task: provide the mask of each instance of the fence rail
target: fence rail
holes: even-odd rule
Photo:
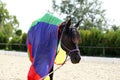
[[[0,43],[0,45],[21,45],[26,46],[26,44],[20,44],[16,43],[12,44],[6,43]]]
[[[20,44],[16,43],[12,44],[6,43],[0,43],[0,49],[5,50],[11,50],[22,51],[26,52],[27,51],[26,44]]]
[[[79,46],[80,50],[82,55],[87,56],[100,56],[105,57],[103,56],[108,57],[120,57],[120,47],[112,47],[98,46]],[[26,52],[27,51],[26,44],[20,44],[16,43],[12,44],[6,43],[0,43],[0,49],[5,50],[9,50],[22,51]]]
[[[116,49],[120,49],[120,47],[110,47],[98,46],[80,46],[80,48],[107,48]]]

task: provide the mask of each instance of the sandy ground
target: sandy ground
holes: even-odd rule
[[[70,61],[65,64],[65,65],[55,72],[54,76],[54,80],[120,80],[120,64],[118,63],[113,63],[99,62],[91,61],[87,62],[89,61],[83,61],[83,60],[78,64],[72,64]],[[29,59],[28,58],[28,57],[23,56],[19,56],[5,55],[1,54],[0,57],[0,80],[27,80],[27,74],[29,69],[30,63]],[[55,68],[57,67],[59,66],[55,66]]]

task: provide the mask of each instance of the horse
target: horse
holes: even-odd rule
[[[65,21],[61,23],[58,27],[59,28],[54,27],[52,27],[57,29],[53,30],[49,33],[46,32],[52,29],[50,29],[50,25],[46,25],[45,22],[43,22],[41,23],[45,26],[43,27],[42,26],[42,25],[38,23],[36,23],[33,25],[36,27],[32,27],[28,32],[27,41],[27,46],[30,58],[30,60],[32,63],[32,64],[28,73],[28,80],[42,80],[44,76],[45,76],[53,71],[54,66],[53,62],[55,57],[57,55],[52,53],[56,53],[56,46],[60,41],[61,46],[64,51],[66,51],[66,55],[68,55],[69,56],[72,63],[75,64],[80,62],[81,58],[80,51],[78,45],[81,40],[81,37],[78,31],[80,21],[78,21],[76,25],[73,26],[71,23],[71,19],[66,21]],[[48,76],[50,76],[50,80],[53,80],[53,73]],[[50,47],[54,47],[55,49],[54,49]],[[58,29],[58,32],[55,31]],[[55,39],[51,39],[51,37],[53,38]],[[47,30],[45,29],[46,26]],[[39,34],[42,33],[42,35]],[[55,35],[56,33],[57,35],[57,36]],[[47,19],[42,19],[45,20]],[[56,25],[51,25],[54,26]],[[45,49],[43,48],[46,47]],[[53,58],[50,57],[52,56]],[[35,25],[37,24],[37,26]],[[41,29],[42,27],[43,29]],[[57,37],[57,41],[56,39]],[[51,53],[53,54],[50,54]]]
[[[70,56],[71,62],[74,64],[79,63],[81,59],[80,51],[78,47],[78,43],[81,43],[81,37],[78,31],[79,27],[80,20],[79,22],[78,20],[78,22],[75,26],[71,25],[71,18],[70,20],[63,22],[59,27],[60,31],[59,29],[58,35],[58,39],[59,41],[57,42],[61,41],[61,46],[64,51],[66,51],[66,54]],[[50,74],[50,80],[53,80],[53,74],[54,73]],[[53,66],[49,73],[53,72],[53,70],[54,66]]]

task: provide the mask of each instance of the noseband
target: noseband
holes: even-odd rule
[[[69,54],[77,51],[78,53],[79,51],[79,49],[76,45],[77,48],[76,49],[72,49],[72,50],[68,48],[62,43],[60,44],[67,50]]]
[[[77,51],[78,53],[80,51],[77,45],[76,44],[76,49],[72,49],[72,50],[68,48],[62,43],[63,33],[65,31],[65,27],[64,26],[62,33],[61,32],[60,42],[63,47],[67,50],[69,54]]]

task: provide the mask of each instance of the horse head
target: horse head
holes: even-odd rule
[[[78,30],[80,21],[78,22],[77,23],[77,24],[73,26],[73,24],[71,24],[71,18],[70,20],[63,22],[60,26],[60,35],[61,45],[62,49],[66,51],[67,55],[69,55],[71,60],[71,62],[75,64],[75,63],[79,63],[81,59],[80,51],[78,45],[81,40],[80,34],[79,34]]]

